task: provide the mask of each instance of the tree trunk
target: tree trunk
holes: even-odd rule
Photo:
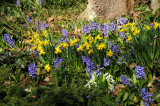
[[[134,4],[134,0],[88,0],[88,4],[86,9],[80,14],[79,18],[83,20],[90,20],[94,18],[94,17],[105,18],[105,19],[117,17],[123,14],[127,15],[128,14],[133,12]]]
[[[156,9],[160,8],[160,0],[151,0],[151,7],[153,10],[152,14],[153,13],[154,14]]]

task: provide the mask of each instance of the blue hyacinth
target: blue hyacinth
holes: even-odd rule
[[[20,1],[18,0],[16,2],[17,7],[18,7],[22,6],[20,5]]]
[[[40,29],[42,29],[42,28],[39,21],[37,20],[36,19],[37,26],[37,30],[39,33]]]
[[[119,34],[123,40],[124,41],[126,42],[126,36],[121,32],[119,32]]]
[[[95,68],[95,65],[94,64],[89,57],[82,56],[82,62],[83,64],[86,63],[87,71],[90,75],[90,79],[93,75],[93,72]]]
[[[110,65],[110,61],[112,60],[105,58],[103,60],[103,65],[106,67]]]
[[[114,54],[115,54],[119,53],[120,49],[119,51],[119,47],[117,47],[117,45],[113,42],[108,42],[110,46],[110,48],[113,53]]]
[[[149,106],[150,103],[154,101],[150,99],[152,98],[150,97],[154,96],[148,92],[147,93],[144,87],[141,91],[141,93],[142,97],[145,101],[144,105],[147,106]]]
[[[134,60],[135,58],[135,57],[132,50],[129,50],[129,53]]]
[[[115,27],[114,22],[111,22],[111,24],[110,29],[112,33],[115,29]]]
[[[88,25],[84,25],[83,30],[84,35],[86,35],[91,31],[91,27]]]
[[[44,4],[44,1],[42,0],[40,0],[40,5]]]
[[[35,74],[37,66],[36,67],[35,62],[34,62],[31,64],[30,65],[28,68],[29,76],[34,77],[35,79],[36,75]]]
[[[93,20],[91,23],[92,31],[96,30],[99,31],[98,27],[98,23],[97,22],[93,22]]]
[[[43,23],[43,27],[45,30],[49,27],[48,26],[44,21]]]
[[[29,18],[29,16],[27,16],[28,23],[32,23],[32,19]]]
[[[130,79],[129,79],[123,75],[119,77],[121,77],[121,82],[124,86],[125,85],[131,86]]]
[[[9,34],[4,34],[3,39],[3,41],[8,41],[9,45],[13,48],[14,48],[15,40],[11,39]]]
[[[59,58],[59,57],[57,57],[54,62],[54,68],[56,69],[58,66],[61,67],[61,62],[64,60]]]
[[[64,35],[66,39],[66,42],[68,42],[68,32],[64,29],[62,29],[62,35]]]
[[[103,29],[104,31],[105,27],[104,25],[100,23],[99,26],[102,31]]]
[[[136,66],[136,78],[139,79],[147,77],[145,76],[145,72],[144,67]]]
[[[37,58],[38,57],[40,56],[38,55],[39,53],[40,52],[36,50],[38,49],[34,49],[34,52]]]

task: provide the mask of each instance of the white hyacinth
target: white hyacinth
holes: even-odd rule
[[[93,75],[89,82],[84,86],[87,87],[90,89],[91,87],[91,85],[93,85],[97,86],[97,83],[95,81],[95,76]]]
[[[108,73],[105,73],[103,77],[103,81],[106,80],[107,80],[108,84],[110,81],[109,90],[112,91],[114,90],[115,79],[114,81],[113,76]]]

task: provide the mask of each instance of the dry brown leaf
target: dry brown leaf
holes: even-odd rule
[[[134,68],[136,67],[136,63],[133,63],[128,66],[133,69]]]
[[[52,16],[48,18],[47,17],[48,24],[50,21],[54,21],[54,17]]]
[[[31,31],[27,31],[27,33],[30,37],[31,33],[32,35]]]
[[[122,84],[118,84],[120,85],[116,85],[114,90],[111,95],[113,96],[114,95],[118,95],[124,87]]]

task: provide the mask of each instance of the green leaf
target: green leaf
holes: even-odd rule
[[[41,75],[46,74],[46,70],[42,69],[44,70],[41,70],[39,75]]]
[[[125,101],[128,97],[128,92],[126,92],[124,96],[123,101]]]
[[[16,82],[19,82],[21,73],[21,71],[22,70],[18,69],[17,74]]]
[[[118,96],[115,101],[118,103],[119,100],[124,93],[127,87],[127,84],[122,90],[120,94]]]
[[[40,68],[36,68],[37,74],[38,77],[40,74]]]
[[[11,78],[16,81],[16,79],[14,75],[11,75]]]

